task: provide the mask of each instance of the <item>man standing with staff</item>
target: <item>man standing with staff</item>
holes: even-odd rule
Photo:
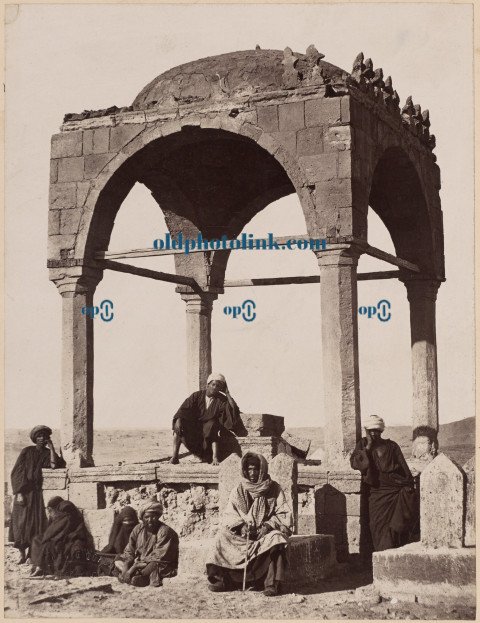
[[[218,443],[221,427],[233,431],[240,425],[239,408],[229,392],[225,377],[221,374],[209,374],[206,389],[194,392],[182,404],[173,419],[173,452],[170,463],[175,464],[179,463],[178,453],[182,442],[190,452],[202,459],[203,462],[210,462],[214,465],[219,465]]]

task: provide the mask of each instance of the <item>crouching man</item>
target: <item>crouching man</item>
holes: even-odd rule
[[[163,510],[161,503],[153,500],[147,504],[139,514],[141,521],[132,531],[123,555],[123,568],[119,577],[119,581],[136,586],[149,586],[157,587],[161,586],[163,577],[174,577],[177,573],[179,549],[179,539],[177,533],[168,526],[160,521]]]

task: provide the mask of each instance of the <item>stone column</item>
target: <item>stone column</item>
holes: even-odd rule
[[[327,468],[342,469],[349,466],[346,461],[360,436],[361,431],[360,416],[360,395],[358,358],[357,267],[360,249],[352,245],[338,245],[337,248],[316,253],[320,269],[323,377],[325,422],[324,427],[325,461]]]
[[[62,396],[61,419],[61,443],[63,454],[68,466],[77,467],[93,466],[93,394],[94,368],[93,319],[82,313],[82,308],[92,306],[95,289],[102,277],[101,271],[78,267],[70,269],[55,269],[62,274],[57,278],[51,278],[57,286],[62,297]]]
[[[188,391],[193,392],[205,388],[207,379],[212,370],[211,341],[211,318],[213,302],[219,295],[212,293],[193,294],[187,293],[182,293],[181,296],[186,303],[187,321],[187,385]]]
[[[437,292],[440,283],[435,280],[410,279],[404,281],[410,306],[410,317],[411,335],[413,406],[413,440],[412,457],[416,459],[431,459],[436,455],[438,447],[438,388],[437,365],[436,328],[435,312]]]

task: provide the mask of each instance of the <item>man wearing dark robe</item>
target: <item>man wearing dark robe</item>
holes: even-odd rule
[[[141,523],[134,527],[123,555],[123,568],[118,580],[139,587],[149,586],[157,587],[162,586],[162,578],[175,576],[177,574],[179,550],[179,538],[176,532],[168,526],[160,521],[163,510],[161,502],[151,501],[140,512]]]
[[[362,475],[362,494],[367,497],[368,519],[374,551],[380,551],[405,545],[408,539],[408,533],[415,523],[416,515],[416,497],[412,475],[400,448],[394,441],[380,438],[385,426],[382,418],[372,414],[364,424],[366,436],[358,442],[350,460],[352,468],[360,471]]]
[[[43,533],[47,524],[47,520],[42,491],[42,469],[65,467],[65,461],[57,455],[50,437],[53,431],[47,426],[40,425],[33,428],[30,434],[30,438],[35,445],[24,448],[20,453],[11,473],[12,492],[14,496],[13,506],[9,534],[9,538],[20,551],[21,555],[19,563],[25,563],[27,559],[26,551],[30,546],[35,535]]]
[[[233,431],[241,424],[239,416],[239,409],[229,392],[225,377],[220,374],[212,374],[208,377],[206,390],[201,390],[193,393],[183,402],[173,419],[173,453],[170,463],[175,464],[179,462],[178,456],[181,443],[183,442],[187,449],[205,462],[210,462],[214,465],[219,465],[218,448],[218,441],[221,428]]]

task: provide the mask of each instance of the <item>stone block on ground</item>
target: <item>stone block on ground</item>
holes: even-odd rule
[[[462,547],[463,543],[464,488],[464,474],[460,471],[459,467],[444,454],[439,454],[423,471],[420,478],[420,509],[421,543],[427,547]]]
[[[218,476],[219,508],[219,513],[221,514],[225,508],[232,490],[241,480],[241,475],[240,471],[241,467],[241,460],[239,456],[232,454],[220,464]]]
[[[94,482],[83,483],[71,482],[69,485],[69,500],[81,509],[95,510],[105,508],[105,494],[103,484]]]
[[[296,460],[286,454],[277,454],[269,463],[269,473],[272,480],[278,482],[285,494],[287,502],[292,510],[293,518],[294,532],[297,532],[298,520],[298,469]]]
[[[285,443],[281,437],[274,436],[264,437],[249,437],[238,437],[237,439],[240,449],[242,457],[248,452],[254,452],[262,455],[269,461],[285,448]]]
[[[400,548],[387,550],[373,553],[373,574],[374,584],[383,597],[415,595],[420,603],[427,603],[436,604],[440,602],[459,603],[466,605],[475,605],[475,573],[476,557],[474,548],[460,548],[456,549],[444,547],[436,549],[424,547],[421,543],[412,543]]]
[[[43,480],[42,485],[43,489],[65,489],[67,480],[67,469],[42,469]]]
[[[288,548],[288,555],[289,565],[287,571],[287,576],[286,583],[289,588],[293,588],[330,577],[334,574],[336,567],[336,554],[333,536],[318,534],[317,535],[301,536],[297,535],[290,538]]]
[[[283,417],[269,414],[251,414],[241,413],[240,417],[249,437],[281,436],[285,429]]]
[[[107,545],[115,514],[114,508],[107,508],[109,509],[95,510],[87,509],[83,510],[83,515],[85,523],[91,534],[94,540],[95,546],[98,551]]]
[[[464,543],[466,547],[470,547],[475,546],[476,542],[475,533],[475,457],[472,457],[463,467],[466,477],[466,493],[465,516],[465,526]]]

